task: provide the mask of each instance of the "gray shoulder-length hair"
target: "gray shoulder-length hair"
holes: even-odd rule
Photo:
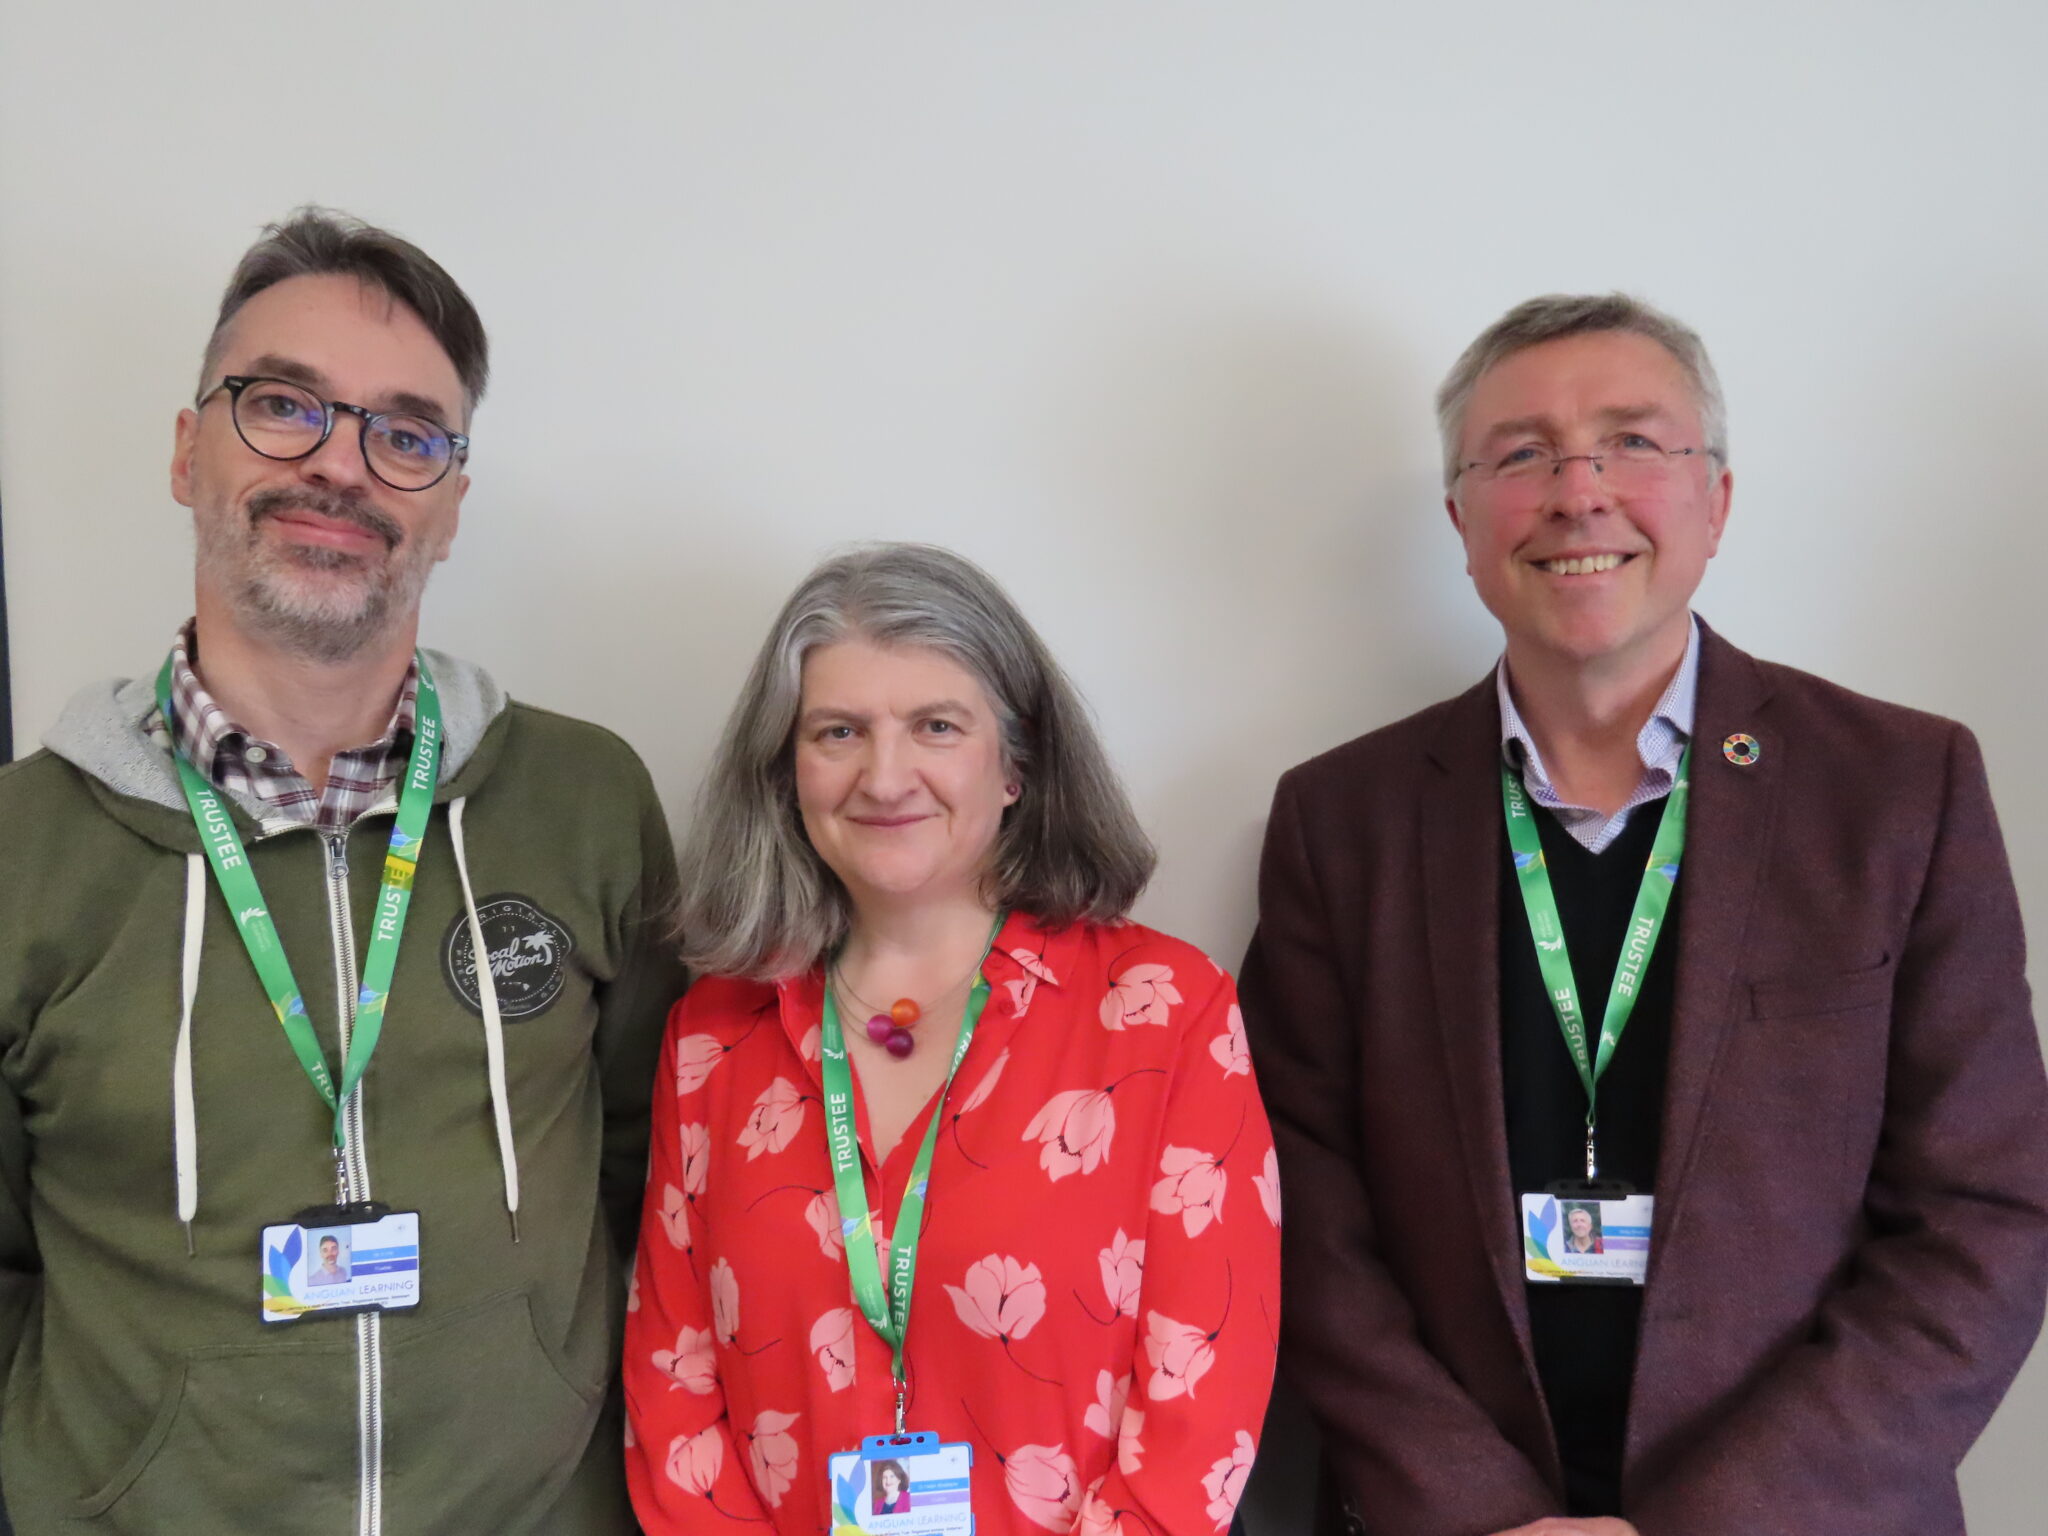
[[[1005,767],[1023,787],[1019,800],[1005,811],[986,880],[991,903],[1023,911],[1049,927],[1122,918],[1148,882],[1157,857],[1109,763],[1082,699],[1002,587],[973,563],[941,547],[906,543],[866,545],[828,560],[804,579],[776,619],[744,686],[705,779],[682,853],[678,929],[685,957],[698,972],[774,980],[809,970],[843,940],[851,913],[846,890],[808,842],[796,803],[793,755],[805,656],[814,648],[852,639],[940,651],[977,678],[1001,724]]]

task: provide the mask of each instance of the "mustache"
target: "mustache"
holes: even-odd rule
[[[334,521],[351,524],[382,539],[388,549],[396,548],[403,538],[403,529],[395,519],[369,503],[355,497],[311,486],[265,489],[251,497],[248,504],[251,529],[289,510],[304,510]]]

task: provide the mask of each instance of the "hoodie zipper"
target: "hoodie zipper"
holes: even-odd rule
[[[355,1317],[358,1379],[358,1536],[382,1536],[382,1375],[380,1314],[374,1310]],[[326,876],[325,882],[334,955],[340,1056],[345,1060],[351,1039],[360,984],[349,904],[347,845],[346,835],[323,836]],[[363,1146],[363,1085],[360,1081],[344,1107],[346,1144],[336,1172],[336,1202],[355,1203],[369,1200],[371,1188]]]

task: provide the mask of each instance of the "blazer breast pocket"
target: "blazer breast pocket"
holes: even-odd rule
[[[1890,1002],[1896,969],[1895,959],[1888,955],[1877,965],[1852,972],[1794,976],[1751,982],[1748,1019],[1759,1021],[1840,1014],[1885,1006]]]

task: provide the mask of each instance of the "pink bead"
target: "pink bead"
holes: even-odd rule
[[[885,1046],[892,1034],[899,1032],[898,1027],[887,1014],[875,1014],[866,1022],[866,1031],[872,1043]]]
[[[914,1036],[907,1030],[896,1027],[883,1043],[891,1056],[899,1060],[907,1057],[914,1048]]]

